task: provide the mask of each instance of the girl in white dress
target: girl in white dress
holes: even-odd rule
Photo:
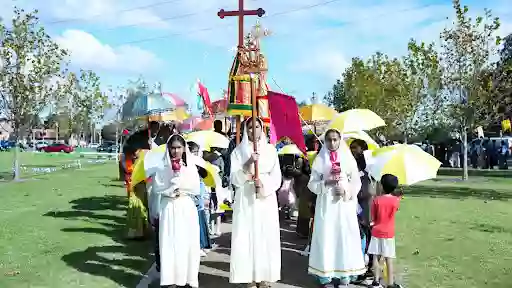
[[[338,279],[344,285],[349,285],[350,277],[362,274],[366,271],[365,264],[361,250],[361,242],[357,214],[357,195],[361,187],[359,172],[356,162],[348,147],[343,140],[339,131],[331,129],[325,133],[325,144],[318,154],[313,163],[312,172],[308,188],[317,195],[311,248],[309,258],[309,273],[317,276],[321,287],[330,288],[337,284],[331,281]]]
[[[152,186],[152,192],[160,195],[159,211],[159,227],[160,275],[160,285],[164,287],[176,285],[198,287],[198,275],[200,263],[199,220],[193,196],[199,195],[200,189],[200,180],[194,159],[190,153],[183,137],[179,135],[172,135],[167,144],[167,149],[163,152],[153,150],[148,153],[145,159],[146,176],[153,176]]]

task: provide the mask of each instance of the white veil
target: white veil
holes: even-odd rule
[[[176,135],[183,139],[185,146],[185,160],[187,166],[196,165],[199,161],[195,158],[198,158],[191,153],[184,137],[178,134],[175,134],[168,138],[165,149],[159,150],[161,149],[155,148],[151,149],[145,156],[144,162],[144,166],[145,172],[147,176],[153,175],[156,171],[156,170],[171,166],[171,161],[167,145],[168,145],[171,138]]]
[[[346,174],[349,178],[351,188],[353,189],[352,193],[357,194],[361,188],[361,182],[359,176],[359,172],[356,160],[355,159],[348,146],[343,139],[343,137],[340,137],[340,145],[336,152],[338,155],[337,159],[339,159],[341,171]],[[331,170],[330,151],[324,144],[318,155],[315,159],[313,163],[312,170],[319,174],[324,175],[329,175]],[[328,129],[325,134],[326,135],[329,131],[333,130],[337,132],[342,136],[342,134],[339,130],[335,129]]]
[[[252,118],[248,118],[244,123],[244,129],[242,139],[240,143],[237,148],[239,148],[240,153],[241,157],[241,163],[245,163],[251,156],[254,150],[253,142],[250,141],[248,137],[248,131],[247,126],[249,122]],[[268,144],[268,141],[264,131],[262,131],[259,138],[257,142],[257,147],[259,152],[263,148]],[[260,118],[256,118],[256,121],[258,121],[263,129],[263,123]]]

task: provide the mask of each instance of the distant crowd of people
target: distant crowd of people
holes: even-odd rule
[[[467,156],[468,164],[471,167],[475,169],[508,169],[508,160],[510,156],[510,147],[508,139],[499,140],[480,137],[470,142],[468,146]],[[432,144],[428,141],[424,141],[421,146],[424,151],[434,156],[441,162],[443,167],[462,168],[464,162],[463,143],[458,139],[454,140],[454,141]]]

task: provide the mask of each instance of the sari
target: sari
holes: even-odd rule
[[[135,184],[132,189],[131,174],[135,165],[134,161],[130,159],[127,163],[127,171],[129,174],[127,182],[128,199],[127,220],[127,237],[130,239],[142,239],[149,235],[150,227],[148,217],[148,197],[146,181]]]

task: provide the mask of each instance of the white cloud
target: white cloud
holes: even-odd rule
[[[319,48],[311,54],[302,56],[304,60],[299,62],[298,64],[292,65],[291,70],[299,72],[311,72],[315,73],[320,74],[331,79],[337,79],[344,70],[350,64],[342,53],[334,47],[326,47],[324,48]]]
[[[114,47],[102,43],[92,35],[86,32],[79,30],[66,30],[61,36],[56,38],[57,43],[71,52],[71,63],[78,67],[86,69],[98,69],[103,71],[116,72],[127,72],[142,73],[157,68],[161,62],[159,58],[151,52],[135,46],[125,45]]]
[[[441,30],[449,23],[445,18],[453,16],[454,12],[450,1],[406,0],[366,0],[360,1],[342,0],[323,5],[327,0],[245,0],[246,9],[264,8],[267,12],[261,23],[273,32],[272,36],[264,42],[264,49],[282,51],[295,71],[319,73],[330,79],[339,75],[340,71],[353,56],[365,57],[379,50],[392,56],[400,56],[406,52],[408,39],[413,38],[426,42],[438,41]],[[228,17],[221,19],[216,15],[219,9],[234,10],[238,8],[238,0],[180,0],[163,3],[153,0],[89,0],[85,6],[80,0],[49,0],[42,12],[46,13],[44,20],[83,18],[83,21],[64,21],[61,27],[72,27],[78,24],[92,25],[101,30],[113,27],[132,26],[162,30],[153,34],[145,34],[149,38],[162,36],[169,32],[169,38],[178,40],[182,37],[200,41],[210,46],[223,48],[211,52],[231,53],[228,49],[237,44],[237,17]],[[76,61],[91,63],[110,70],[126,66],[130,69],[137,67],[132,60],[151,63],[157,62],[156,57],[148,52],[135,47],[112,47],[104,45],[90,35],[89,39],[96,40],[95,50],[89,50],[79,45],[72,45]],[[512,32],[512,7],[509,0],[478,1],[474,0],[463,0],[461,4],[470,6],[470,12],[482,15],[484,7],[491,8],[502,20],[501,36]],[[250,29],[258,17],[251,16],[245,19],[246,31]],[[140,40],[146,36],[130,36],[125,41]],[[43,2],[33,0],[24,0],[36,6]],[[139,58],[119,56],[136,53]],[[146,7],[142,9],[120,12],[135,7]],[[281,56],[268,56],[269,62]],[[107,31],[115,36],[117,30]]]
[[[106,24],[112,27],[127,26],[136,26],[148,28],[156,28],[165,29],[169,28],[169,24],[159,17],[155,11],[158,7],[155,6],[155,10],[149,9],[132,9],[135,7],[143,7],[149,1],[130,1],[108,0],[88,0],[85,6],[84,1],[76,0],[53,0],[50,14],[58,21],[60,20],[62,24],[81,24],[81,22],[85,22],[89,24],[102,25]],[[127,3],[130,3],[128,7]]]

